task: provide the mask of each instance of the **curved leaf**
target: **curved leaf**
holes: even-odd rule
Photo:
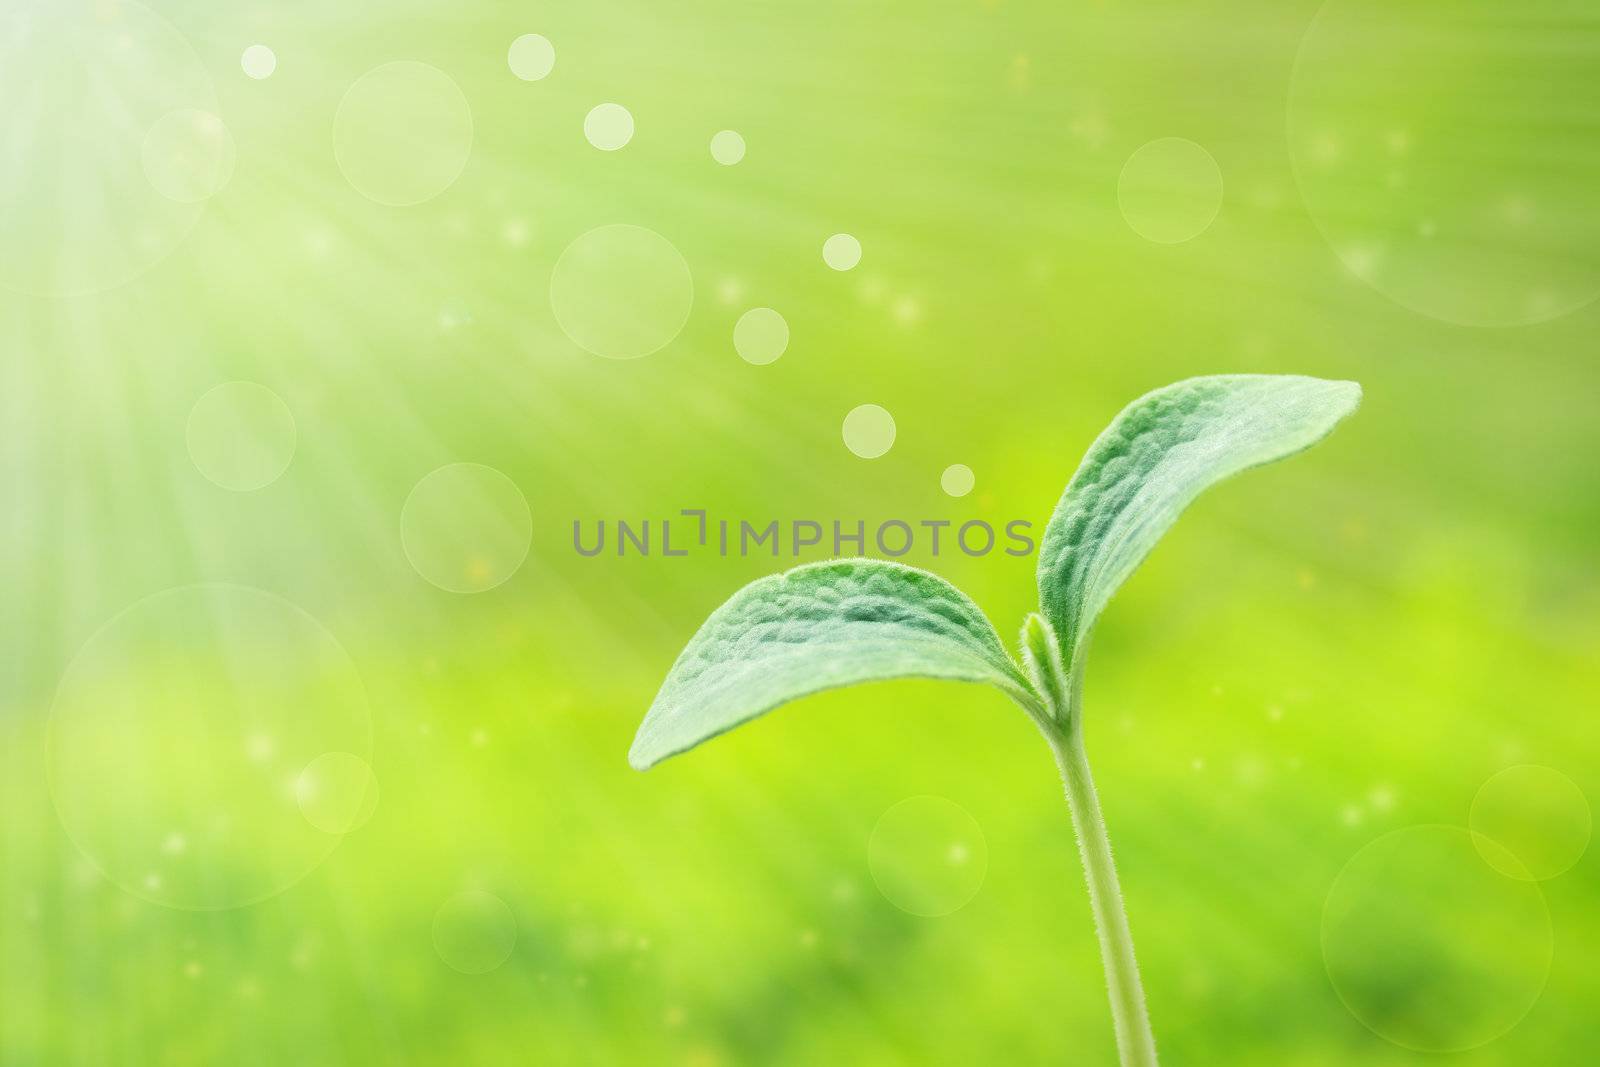
[[[959,590],[934,574],[896,563],[864,558],[811,564],[755,581],[735,594],[709,617],[675,662],[640,727],[629,753],[630,764],[641,770],[801,696],[860,682],[912,677],[941,678],[994,684],[1022,701],[1030,700],[1028,686],[981,610]]]
[[[1054,628],[1069,666],[1076,663],[1083,639],[1112,595],[1140,564],[1179,515],[1202,491],[1228,476],[1299,452],[1318,442],[1359,405],[1362,390],[1356,383],[1296,376],[1230,375],[1189,379],[1148,393],[1125,408],[1092,445],[1064,492],[1042,538],[1037,572],[1041,606]]]

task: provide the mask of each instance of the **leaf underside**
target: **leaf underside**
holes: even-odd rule
[[[755,581],[735,594],[709,617],[675,662],[640,727],[629,753],[630,765],[641,770],[799,697],[860,682],[920,677],[991,683],[1024,700],[1029,689],[983,612],[954,586],[930,572],[882,560],[850,559],[811,564]]]
[[[1130,404],[1096,440],[1064,492],[1041,540],[1037,572],[1041,606],[1055,631],[1069,667],[1077,663],[1082,642],[1107,602],[1187,507],[1206,488],[1234,474],[1299,452],[1318,442],[1359,405],[1362,390],[1356,383],[1296,376],[1232,375],[1194,378],[1153,391]]]

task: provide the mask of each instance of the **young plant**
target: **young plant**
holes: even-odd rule
[[[1126,1067],[1156,1065],[1156,1052],[1112,853],[1083,745],[1082,690],[1088,637],[1101,611],[1187,505],[1208,487],[1235,473],[1303,451],[1323,438],[1360,404],[1358,384],[1293,376],[1236,375],[1195,378],[1156,390],[1128,405],[1094,443],[1060,498],[1041,541],[1037,570],[1040,612],[1028,615],[1022,629],[1019,665],[981,611],[967,596],[935,574],[892,562],[853,558],[812,564],[760,579],[739,591],[708,618],[672,667],[631,744],[629,762],[640,771],[799,697],[860,682],[918,676],[991,683],[1015,701],[1043,733],[1062,775],[1095,916],[1121,1062]]]

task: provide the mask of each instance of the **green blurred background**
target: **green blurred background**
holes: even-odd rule
[[[632,732],[671,661],[706,614],[771,558],[578,556],[572,521],[661,519],[695,507],[729,519],[1032,519],[1037,533],[1092,436],[1133,396],[1182,376],[1229,371],[1297,372],[1362,381],[1364,409],[1317,450],[1207,495],[1114,602],[1098,631],[1087,681],[1087,731],[1164,1061],[1173,1064],[1588,1064],[1600,1059],[1600,876],[1587,799],[1600,794],[1596,305],[1600,284],[1600,9],[1579,0],[1055,3],[227,3],[7,0],[0,24],[0,1053],[4,1064],[518,1063],[739,1065],[1115,1062],[1095,937],[1059,781],[1033,727],[993,691],[900,682],[817,697],[643,776],[624,762]],[[1009,636],[1033,603],[1033,558],[909,555],[960,584]],[[735,352],[734,323],[757,306],[778,310],[790,331],[781,359],[757,366]],[[893,414],[894,447],[871,461],[845,447],[844,415],[869,402]],[[618,223],[640,228],[563,283],[556,262],[585,233]],[[617,151],[591,144],[584,119],[606,101],[627,108],[634,131]],[[837,232],[860,240],[860,263],[833,270],[821,248]],[[721,129],[740,133],[744,157],[719,164],[708,145]],[[969,495],[944,493],[940,473],[959,462],[976,473]],[[643,359],[601,359],[595,345],[662,342]]]

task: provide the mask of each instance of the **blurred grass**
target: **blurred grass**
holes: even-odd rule
[[[1038,530],[1091,437],[1138,392],[1195,373],[1284,370],[1361,380],[1366,407],[1322,448],[1207,496],[1114,602],[1096,636],[1087,692],[1088,740],[1119,861],[1158,1040],[1169,1063],[1393,1066],[1437,1059],[1388,1044],[1345,1011],[1326,975],[1318,942],[1323,898],[1350,855],[1385,831],[1420,823],[1464,824],[1477,785],[1508,764],[1549,763],[1600,797],[1600,749],[1590,725],[1600,659],[1600,469],[1595,466],[1595,308],[1516,330],[1470,330],[1407,312],[1342,270],[1299,198],[1284,140],[1285,87],[1313,3],[1186,6],[605,4],[526,13],[495,7],[160,4],[211,70],[239,162],[187,243],[135,284],[88,298],[0,297],[0,644],[0,1063],[440,1063],[923,1064],[1113,1062],[1094,934],[1065,809],[1045,748],[1001,697],[976,688],[903,683],[819,696],[643,777],[626,769],[626,745],[664,670],[706,612],[772,560],[578,558],[568,546],[572,519],[663,517],[694,506],[731,518],[1031,518]],[[213,913],[171,911],[133,899],[103,879],[64,837],[45,782],[44,727],[58,677],[101,623],[149,593],[203,579],[257,586],[290,598],[335,632],[363,674],[374,718],[378,813],[301,883],[261,905]],[[394,57],[432,62],[459,81],[475,112],[475,150],[461,179],[439,199],[400,211],[365,201],[340,176],[329,148],[334,108],[356,76]],[[617,364],[586,355],[559,333],[545,293],[554,258],[578,233],[617,220],[653,227],[677,244],[696,274],[696,304],[682,336],[654,357]],[[465,598],[426,585],[401,553],[397,516],[419,477],[456,460],[491,464],[517,481],[534,512],[533,554],[504,587]],[[1543,887],[1556,945],[1549,981],[1528,1018],[1498,1042],[1448,1058],[1459,1065],[1584,1064],[1596,1059],[1600,866],[1593,854]],[[876,892],[865,843],[886,807],[921,792],[954,799],[985,829],[990,869],[977,898],[941,920],[903,915]],[[210,386],[239,377],[268,384],[295,412],[300,443],[287,475],[258,493],[228,494],[200,478],[183,449],[187,412]],[[1135,147],[1170,134],[1194,138],[1218,159],[1228,192],[1212,229],[1184,246],[1147,244],[1117,214],[1116,175]],[[485,976],[451,971],[434,950],[429,927],[446,898],[474,887],[505,899],[520,925],[512,958]],[[1032,559],[915,556],[973,593],[1008,637],[1032,603]],[[732,353],[731,326],[746,306],[781,310],[794,338],[777,364],[752,368]],[[900,430],[893,452],[867,464],[841,447],[839,420],[863,401],[888,406]],[[587,108],[613,98],[632,108],[639,132],[621,153],[596,153],[580,136]],[[556,73],[540,84],[510,78],[504,48],[524,31],[556,42]],[[1594,165],[1584,126],[1548,132],[1561,181]],[[839,275],[820,264],[821,240],[842,229],[862,239],[862,266]],[[278,72],[259,84],[238,74],[238,51],[259,39],[278,51]],[[732,169],[710,163],[705,141],[721,127],[741,130],[750,154]],[[1591,40],[1585,15],[1537,28],[1547,46]],[[937,476],[952,461],[976,471],[971,497],[945,498]]]

